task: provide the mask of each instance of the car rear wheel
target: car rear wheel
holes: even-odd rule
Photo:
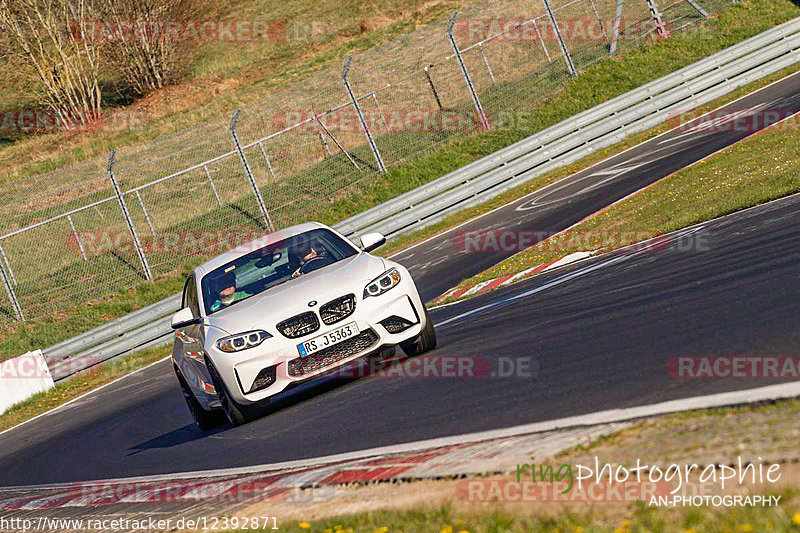
[[[204,409],[197,399],[189,386],[177,368],[173,366],[184,396],[187,406],[196,425],[203,431],[207,431],[215,428],[221,425],[225,420],[224,414],[218,410],[208,410]]]
[[[231,397],[229,392],[221,378],[207,355],[205,361],[211,377],[213,385],[216,391],[222,407],[222,410],[229,422],[234,426],[240,426],[252,420],[252,416],[247,408],[239,404]]]
[[[410,356],[416,356],[429,351],[436,347],[437,341],[432,320],[427,309],[425,307],[425,313],[426,325],[419,335],[399,344],[406,354]]]

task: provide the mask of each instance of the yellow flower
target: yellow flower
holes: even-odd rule
[[[299,527],[302,529],[310,529],[310,524],[306,522],[301,522],[300,524],[299,522]]]
[[[469,533],[469,531],[468,530],[462,529],[461,531],[460,529],[458,533]]]
[[[751,533],[754,531],[754,527],[749,524],[742,524],[739,529],[744,533]]]
[[[441,533],[453,533],[453,529],[452,526],[449,525],[442,528],[441,529]]]
[[[684,533],[697,533],[695,529],[691,528],[687,530],[686,529]]]
[[[342,530],[342,526],[340,525],[335,525],[333,529],[335,530],[333,531],[338,531]]]
[[[374,533],[385,533],[389,531],[389,528],[386,526],[381,526],[380,528],[376,529]]]
[[[623,519],[621,523],[621,527],[624,529],[629,527],[630,525],[630,521],[626,519]]]

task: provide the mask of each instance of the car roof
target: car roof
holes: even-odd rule
[[[219,255],[197,267],[194,270],[198,277],[202,277],[203,275],[216,269],[253,251],[273,243],[316,229],[332,229],[325,225],[317,222],[307,222],[302,224],[289,227],[270,233],[244,244],[237,246],[229,251]]]

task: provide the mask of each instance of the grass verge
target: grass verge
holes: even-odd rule
[[[458,284],[459,289],[471,287],[483,281],[516,274],[535,266],[551,262],[577,251],[597,250],[607,252],[647,238],[657,236],[766,202],[800,191],[800,178],[796,171],[800,158],[797,147],[800,142],[800,115],[795,115],[687,168],[680,170],[618,203],[593,215],[573,228],[539,243]],[[460,298],[446,298],[437,303],[453,301]]]
[[[645,420],[619,432],[565,452],[547,461],[546,465],[575,464],[592,465],[596,456],[602,464],[634,466],[639,458],[645,464],[714,464],[759,457],[768,463],[781,465],[782,479],[776,484],[745,484],[728,490],[730,494],[745,490],[752,494],[781,496],[778,507],[660,507],[640,505],[633,501],[557,502],[466,502],[457,490],[464,480],[424,481],[387,485],[368,485],[337,490],[332,501],[317,505],[299,504],[283,506],[272,503],[271,511],[278,516],[279,526],[286,531],[319,533],[356,532],[515,533],[519,532],[610,533],[661,532],[701,533],[800,532],[800,467],[797,463],[800,452],[796,446],[798,431],[794,423],[800,413],[800,402],[796,399],[771,403],[685,412]],[[473,479],[515,481],[515,475],[492,475]],[[356,508],[355,513],[341,513],[341,508]],[[258,512],[257,504],[244,513]],[[520,463],[529,461],[529,457],[520,457]],[[717,485],[713,494],[722,493]]]
[[[148,349],[125,357],[117,358],[91,368],[77,375],[57,383],[53,389],[37,394],[26,400],[14,405],[0,415],[0,431],[6,430],[34,417],[40,415],[131,372],[144,367],[168,356],[171,352],[171,345]]]

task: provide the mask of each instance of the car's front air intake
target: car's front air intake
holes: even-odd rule
[[[355,311],[356,303],[356,299],[354,294],[350,294],[331,301],[325,304],[320,307],[320,315],[324,324],[331,325],[349,316]]]
[[[279,332],[286,337],[292,339],[301,337],[314,332],[320,328],[320,323],[315,313],[311,312],[307,312],[295,316],[281,322],[276,326]]]
[[[379,322],[389,333],[394,334],[401,333],[409,328],[415,324],[406,319],[395,315],[393,315]]]
[[[300,377],[330,366],[368,349],[377,343],[379,336],[371,329],[367,329],[356,336],[342,342],[303,358],[297,358],[288,362],[288,372],[290,377]]]

